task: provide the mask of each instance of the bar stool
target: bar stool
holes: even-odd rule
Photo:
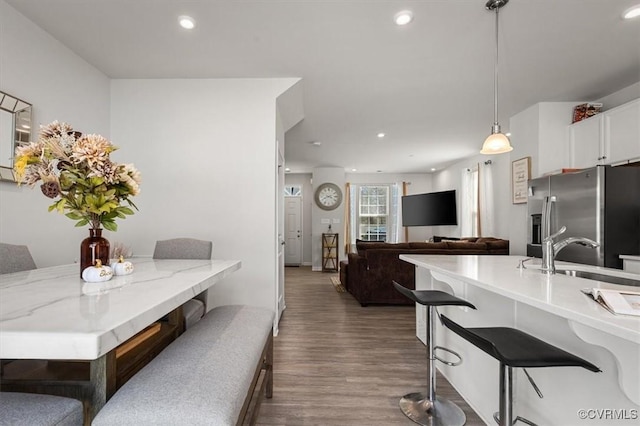
[[[494,418],[500,426],[511,426],[517,421],[536,426],[536,424],[522,417],[513,415],[513,397],[512,390],[513,368],[522,368],[529,381],[540,398],[544,397],[525,368],[556,367],[567,367],[571,366],[582,367],[593,372],[601,372],[599,368],[587,361],[517,329],[505,327],[465,328],[443,315],[439,316],[445,326],[463,338],[500,362],[499,412],[494,413]]]
[[[437,360],[451,366],[459,365],[462,361],[460,355],[449,349],[435,345],[435,310],[437,306],[465,306],[476,309],[474,305],[464,300],[442,291],[434,290],[411,290],[393,281],[394,288],[402,294],[417,303],[427,307],[427,354],[429,361],[429,379],[428,394],[412,393],[405,395],[400,401],[400,408],[407,417],[420,425],[437,426],[462,426],[466,421],[466,417],[463,411],[452,401],[436,396],[436,370],[434,362]],[[452,363],[436,356],[436,350],[442,350],[457,357],[458,361]]]

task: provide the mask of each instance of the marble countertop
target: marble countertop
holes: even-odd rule
[[[66,359],[89,360],[97,359],[155,321],[240,268],[242,262],[235,260],[158,260],[137,258],[133,260],[135,270],[132,275],[118,276],[104,283],[86,283],[79,278],[79,266],[75,264],[39,269],[0,276],[0,359]]]
[[[401,255],[400,259],[434,272],[443,274],[537,308],[627,340],[640,345],[640,317],[614,315],[582,293],[581,289],[590,287],[640,291],[640,287],[617,285],[604,282],[562,275],[545,275],[540,272],[540,260],[536,259],[525,263],[526,269],[517,268],[519,261],[526,256],[489,256],[417,255]],[[612,274],[640,279],[640,275],[627,273],[621,271],[562,262],[556,262],[556,267],[562,266],[566,269],[577,269],[597,271],[605,271]]]

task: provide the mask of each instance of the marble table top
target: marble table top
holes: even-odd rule
[[[527,258],[523,256],[508,256],[400,255],[400,259],[431,271],[432,275],[443,274],[466,283],[480,287],[517,301],[635,343],[640,345],[640,317],[613,314],[579,291],[584,288],[607,288],[631,291],[640,291],[639,287],[619,285],[593,280],[569,276],[562,274],[548,275],[540,273],[540,258],[526,263],[526,269],[518,269],[519,260]],[[638,274],[630,274],[622,271],[574,264],[567,262],[556,262],[556,267],[569,266],[573,269],[600,271],[606,270],[614,275],[638,278]]]
[[[0,359],[38,359],[91,360],[99,358],[155,321],[240,268],[242,262],[233,260],[159,260],[138,258],[133,260],[135,270],[131,275],[117,276],[105,283],[85,283],[79,276],[79,266],[75,264],[45,268],[10,274],[0,275]]]

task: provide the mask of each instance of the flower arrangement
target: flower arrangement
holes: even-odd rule
[[[84,135],[80,132],[76,131],[67,123],[55,121],[45,126],[41,126],[38,141],[16,148],[14,168],[18,183],[32,186],[41,181],[40,187],[44,195],[55,200],[48,211],[57,210],[76,222],[77,227],[89,224],[92,229],[100,229],[101,225],[107,230],[116,231],[118,227],[114,220],[134,214],[132,208],[138,210],[131,198],[140,192],[140,172],[131,164],[118,164],[111,161],[109,155],[118,148],[105,138],[95,134]]]

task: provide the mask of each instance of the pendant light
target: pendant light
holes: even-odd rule
[[[494,75],[494,122],[492,128],[492,132],[486,139],[482,147],[481,154],[497,154],[509,152],[513,149],[507,136],[501,132],[500,126],[498,122],[498,17],[499,9],[507,4],[509,0],[489,0],[485,5],[487,10],[495,10],[495,39],[496,45]]]

